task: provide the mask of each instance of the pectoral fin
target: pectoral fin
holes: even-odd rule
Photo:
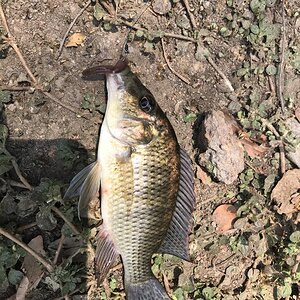
[[[79,218],[87,208],[89,203],[94,197],[98,196],[100,185],[100,179],[101,171],[100,162],[96,161],[85,168],[75,176],[72,180],[68,189],[65,194],[64,199],[74,197],[80,195],[78,206],[78,214]]]
[[[194,175],[192,167],[191,161],[186,152],[181,149],[180,152],[181,167],[180,172],[180,176],[179,189],[175,209],[172,220],[169,227],[166,237],[162,243],[159,252],[163,253],[167,253],[181,258],[185,260],[189,260],[188,247],[188,236],[190,232],[192,224],[192,216],[195,206],[194,179]]]

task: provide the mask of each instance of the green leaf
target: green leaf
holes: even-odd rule
[[[288,282],[286,282],[284,286],[282,286],[278,287],[278,299],[289,297],[292,293],[292,288],[290,283]]]
[[[195,55],[195,59],[199,61],[205,61],[209,54],[209,50],[203,46],[203,45],[199,43],[197,46],[197,49]]]
[[[93,107],[93,103],[92,102],[93,96],[90,94],[88,93],[84,95],[83,100],[81,104],[81,107],[85,110],[89,110],[91,112]]]
[[[101,21],[105,15],[105,12],[102,7],[97,1],[94,7],[94,16],[97,21]]]
[[[68,282],[64,284],[62,288],[62,295],[66,295],[75,290],[76,286],[77,285],[73,282]]]
[[[138,38],[140,38],[144,36],[145,32],[142,30],[137,30],[135,34]]]
[[[185,122],[190,122],[190,123],[194,122],[197,118],[197,114],[196,114],[192,112],[184,116],[184,118],[183,118]]]
[[[276,75],[277,73],[277,68],[273,65],[268,65],[266,68],[266,73],[269,75]]]
[[[259,29],[258,25],[254,25],[256,24],[250,26],[250,28],[251,32],[256,35],[259,34],[260,29]]]
[[[20,271],[16,270],[12,268],[12,270],[11,268],[8,274],[8,278],[9,282],[13,285],[18,285],[21,281],[24,276],[24,274]]]
[[[264,0],[252,0],[250,3],[250,8],[254,14],[258,15],[265,11],[266,5],[266,1]]]
[[[164,37],[165,33],[162,31],[153,31],[152,33],[155,39],[156,38],[160,38]]]
[[[0,154],[0,175],[2,175],[7,172],[11,169],[12,169],[11,157],[4,154]]]
[[[289,238],[292,243],[300,243],[300,231],[294,231],[290,236]]]
[[[51,212],[49,207],[45,209],[41,209],[36,215],[36,219],[37,225],[40,229],[48,231],[54,230],[57,224],[57,220]]]
[[[4,124],[0,124],[0,150],[5,148],[5,143],[8,136],[8,129]]]
[[[182,288],[178,288],[174,291],[172,299],[173,298],[175,300],[183,300],[185,299],[184,294],[184,290]]]
[[[215,294],[215,290],[214,288],[206,287],[202,290],[202,295],[204,296],[206,300],[210,300],[213,299],[213,298]]]
[[[0,266],[3,266],[7,268],[13,267],[17,262],[20,256],[17,252],[13,251],[12,247],[7,245],[3,243],[4,244],[0,244]]]
[[[151,42],[147,40],[144,44],[144,48],[145,52],[148,52],[149,53],[153,52],[154,48],[154,44]]]
[[[0,102],[5,103],[5,104],[10,102],[12,98],[12,94],[8,91],[4,91],[0,90]]]
[[[1,265],[0,266],[0,288],[1,288],[4,282],[7,281],[6,271],[4,267]]]
[[[109,286],[112,291],[116,289],[117,287],[117,282],[114,276],[112,276],[109,283]]]

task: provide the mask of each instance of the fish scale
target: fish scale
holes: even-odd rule
[[[175,205],[174,199],[178,189],[178,168],[171,168],[179,164],[178,150],[175,143],[170,142],[170,136],[165,137],[163,136],[153,142],[148,147],[140,146],[136,148],[130,160],[123,162],[121,167],[117,160],[112,161],[104,157],[101,163],[106,172],[111,179],[105,188],[111,192],[101,200],[107,203],[108,210],[107,214],[108,218],[106,222],[110,224],[107,229],[118,251],[121,255],[124,263],[126,280],[133,282],[143,281],[152,276],[150,263],[152,255],[157,251],[165,235],[172,217]],[[106,137],[102,148],[111,148],[112,143],[116,148],[116,140],[110,140]],[[119,164],[119,168],[115,168],[115,164]],[[124,180],[120,181],[121,175]],[[168,192],[162,194],[163,190]]]

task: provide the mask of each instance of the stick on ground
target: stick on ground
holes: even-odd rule
[[[59,105],[69,110],[74,113],[78,116],[80,116],[76,109],[64,103],[63,103],[58,99],[49,93],[45,91],[43,91],[43,84],[40,84],[38,80],[33,74],[28,65],[16,43],[14,36],[12,35],[7,22],[2,6],[2,2],[0,0],[0,17],[3,25],[7,33],[8,37],[8,39],[6,39],[7,43],[13,48],[17,55],[22,65],[31,79],[34,88],[40,91],[47,97]]]
[[[46,260],[39,254],[34,250],[18,239],[1,227],[0,228],[0,234],[1,234],[12,241],[20,246],[31,255],[41,263],[47,270],[50,273],[54,271],[54,268],[52,264]]]
[[[57,214],[60,218],[64,220],[64,222],[68,225],[75,235],[80,235],[80,233],[77,229],[67,218],[57,207],[53,206],[52,208],[51,206],[52,211]]]
[[[234,89],[231,83],[227,77],[226,76],[215,63],[211,57],[209,56],[211,55],[207,55],[206,58],[209,63],[222,78],[223,79],[225,83],[228,87],[231,92],[234,92]]]
[[[164,43],[164,40],[165,39],[161,38],[161,42],[163,54],[165,60],[168,67],[173,74],[174,74],[184,82],[189,85],[190,85],[190,81],[186,78],[173,69],[167,57]]]
[[[197,25],[193,14],[191,13],[190,8],[189,1],[187,0],[183,0],[185,6],[191,22],[193,29],[196,29]]]
[[[60,46],[58,52],[57,59],[59,58],[63,50],[63,47],[66,40],[72,28],[75,24],[78,19],[83,13],[90,5],[91,4],[91,0],[88,0],[84,6],[75,17],[69,26],[64,35],[61,41]]]
[[[285,112],[285,107],[283,95],[284,78],[284,74],[285,58],[285,39],[286,41],[285,32],[285,15],[284,0],[282,0],[282,21],[281,34],[280,53],[280,62],[278,67],[278,71],[277,90],[277,94],[280,104],[282,113],[284,114]]]

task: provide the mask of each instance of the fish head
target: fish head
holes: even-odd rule
[[[106,80],[108,95],[108,99],[104,122],[108,130],[112,136],[124,144],[132,146],[143,144],[148,144],[162,134],[166,133],[172,133],[173,129],[170,125],[168,120],[160,108],[151,92],[145,87],[139,79],[130,69],[127,63],[123,61],[124,65],[120,61],[113,67],[109,66],[105,66],[106,70]],[[98,72],[104,69],[98,68]],[[90,73],[95,73],[95,69]]]

